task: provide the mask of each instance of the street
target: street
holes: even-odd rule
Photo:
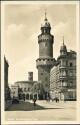
[[[5,114],[5,120],[8,121],[6,120],[10,121],[8,120],[15,121],[13,120],[17,121],[21,120],[26,121],[75,121],[76,119],[76,102],[70,101],[72,102],[61,102],[57,103],[55,102],[39,101],[36,102],[36,106],[34,108],[33,103],[32,101],[25,101],[27,102],[22,102],[19,104],[13,104],[8,110],[10,111],[6,111]]]

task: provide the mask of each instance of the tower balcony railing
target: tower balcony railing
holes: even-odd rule
[[[55,59],[37,59],[36,61],[36,65],[37,67],[42,65],[43,66],[48,65],[52,65],[53,66],[55,61],[53,60]]]

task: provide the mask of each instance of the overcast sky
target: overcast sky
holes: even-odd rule
[[[56,4],[43,4],[45,5],[39,4],[29,4],[23,5],[5,5],[4,11],[5,17],[4,21],[5,21],[4,27],[5,25],[5,55],[9,63],[9,82],[10,84],[15,81],[20,80],[27,80],[28,76],[28,71],[33,71],[34,73],[34,80],[37,80],[37,76],[36,61],[39,55],[38,50],[39,52],[38,40],[38,36],[40,33],[40,29],[41,25],[44,21],[44,17],[45,9],[47,10],[47,18],[51,25],[51,34],[54,35],[53,54],[54,58],[57,58],[60,53],[60,46],[61,46],[63,41],[62,40],[64,35],[64,40],[68,50],[76,50],[76,6],[74,5],[60,4],[54,5]]]

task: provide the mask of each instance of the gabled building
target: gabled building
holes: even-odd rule
[[[65,45],[63,40],[63,44],[60,49],[60,55],[57,59],[57,61],[55,65],[51,70],[50,75],[50,92],[51,98],[55,98],[56,97],[60,99],[61,100],[76,100],[76,52],[71,50],[68,53],[66,45]]]

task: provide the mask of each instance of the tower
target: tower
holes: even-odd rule
[[[60,49],[60,55],[61,55],[65,56],[67,53],[67,49],[65,44],[64,43],[64,36],[63,39],[63,44]]]
[[[36,61],[36,65],[38,70],[38,81],[39,81],[41,82],[43,86],[44,92],[43,96],[46,98],[46,94],[47,95],[49,94],[50,86],[50,71],[53,66],[55,62],[55,59],[53,57],[53,50],[54,36],[50,34],[51,29],[50,22],[49,24],[48,20],[46,16],[46,12],[45,14],[45,17],[44,22],[41,26],[41,33],[38,37],[39,51],[39,57]]]

